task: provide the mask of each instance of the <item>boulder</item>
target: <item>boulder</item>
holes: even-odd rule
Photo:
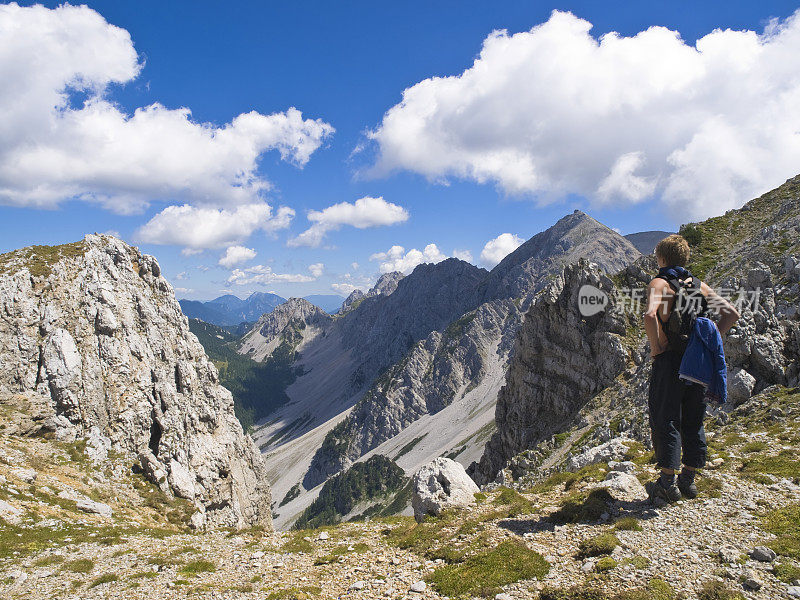
[[[426,515],[438,515],[444,510],[450,508],[463,508],[476,503],[474,494],[479,492],[479,488],[467,474],[462,465],[450,459],[440,457],[416,471],[413,480],[413,490],[412,503],[415,519],[420,522]]]
[[[607,478],[596,487],[606,488],[614,499],[622,501],[638,501],[647,499],[648,495],[644,487],[635,476],[628,472],[618,471],[610,471],[606,477]]]
[[[728,399],[735,407],[749,400],[756,383],[756,379],[749,373],[743,369],[739,368],[734,368],[730,373],[728,379]]]
[[[588,465],[601,462],[618,461],[623,458],[629,449],[625,442],[631,442],[626,438],[614,438],[600,445],[588,449],[576,456],[571,458],[569,462],[569,468],[576,471]]]

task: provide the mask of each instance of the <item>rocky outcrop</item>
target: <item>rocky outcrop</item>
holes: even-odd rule
[[[357,307],[365,298],[370,298],[378,296],[387,296],[395,291],[400,280],[404,277],[403,273],[395,271],[381,275],[374,286],[365,293],[359,289],[355,289],[345,300],[336,314],[342,315]]]
[[[537,444],[566,427],[585,403],[600,390],[608,386],[625,367],[631,355],[624,342],[627,326],[624,315],[614,307],[589,317],[582,316],[579,310],[579,292],[583,286],[589,285],[607,294],[612,294],[613,284],[597,265],[581,261],[564,269],[563,273],[545,288],[532,304],[518,333],[513,360],[508,370],[506,381],[498,396],[496,411],[497,431],[488,442],[484,455],[479,463],[471,465],[470,474],[481,485],[491,481],[513,456]]]
[[[339,315],[345,314],[358,305],[365,295],[363,291],[359,289],[356,289],[351,292],[343,302],[341,308],[334,314]]]
[[[157,261],[112,236],[88,235],[82,242],[58,247],[31,247],[0,256],[0,395],[27,395],[35,409],[36,432],[51,433],[64,442],[87,437],[93,460],[101,460],[109,448],[131,455],[144,471],[163,491],[188,499],[197,508],[191,522],[197,527],[271,525],[270,496],[262,459],[234,416],[232,395],[219,385],[217,371],[188,327],[169,283],[164,279]]]
[[[423,520],[426,516],[438,516],[444,510],[454,508],[463,508],[476,504],[475,493],[479,492],[479,488],[467,474],[462,465],[448,458],[440,457],[418,470],[413,477],[412,504],[415,518],[418,522]]]
[[[291,298],[270,312],[261,316],[254,326],[243,338],[238,351],[242,354],[246,354],[255,361],[265,361],[281,343],[286,342],[295,347],[306,335],[305,329],[311,327],[317,331],[328,323],[332,321],[332,317],[320,308],[302,298]]]

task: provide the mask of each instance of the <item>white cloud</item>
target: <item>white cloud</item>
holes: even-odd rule
[[[493,267],[522,244],[524,240],[515,234],[508,233],[504,233],[488,241],[481,252],[480,259],[483,264],[488,267]]]
[[[0,203],[36,207],[52,207],[73,198],[97,203],[122,214],[142,211],[152,201],[213,205],[217,207],[258,204],[269,183],[257,170],[259,158],[267,151],[277,150],[282,158],[301,167],[335,129],[321,120],[304,119],[297,109],[266,115],[254,112],[241,114],[222,126],[194,121],[189,108],[170,109],[156,102],[128,114],[107,98],[112,85],[134,82],[143,68],[128,32],[109,23],[89,7],[64,4],[52,10],[41,6],[21,7],[13,3],[0,6],[0,115]]]
[[[341,295],[347,296],[356,289],[360,289],[358,287],[352,284],[346,283],[332,283],[331,288],[338,293],[343,294]]]
[[[235,268],[227,279],[227,283],[240,286],[257,284],[260,285],[266,285],[277,282],[298,283],[315,281],[315,277],[301,274],[287,274],[275,273],[270,266],[262,265],[256,265],[243,269]]]
[[[237,264],[253,259],[257,254],[255,250],[253,249],[238,245],[227,247],[227,249],[223,256],[219,259],[218,264],[226,268],[230,268]]]
[[[406,252],[402,246],[397,245],[393,246],[386,252],[375,253],[368,258],[372,261],[379,261],[379,269],[381,273],[386,273],[394,271],[399,271],[407,274],[411,272],[417,265],[425,263],[438,263],[448,258],[439,249],[436,244],[428,244],[422,251],[415,249],[411,249]]]
[[[189,288],[179,287],[175,287],[174,290],[175,292],[180,293],[186,294],[194,292],[194,290]]]
[[[408,212],[402,207],[386,201],[381,197],[363,197],[352,203],[342,202],[328,207],[320,211],[310,210],[307,217],[313,224],[305,231],[287,242],[290,247],[304,246],[318,247],[328,232],[337,230],[344,225],[355,227],[360,229],[397,224],[406,221],[409,217]]]
[[[318,278],[321,276],[324,270],[324,263],[315,263],[308,266],[308,268],[313,277]]]
[[[360,265],[356,262],[352,262],[354,263],[351,263],[351,268],[354,270],[358,270]]]
[[[497,30],[488,36],[472,66],[457,76],[428,78],[405,90],[401,102],[387,111],[378,127],[368,135],[377,144],[378,156],[369,173],[380,176],[397,169],[412,170],[440,183],[452,177],[496,184],[509,194],[535,194],[540,202],[549,202],[575,192],[599,204],[628,204],[656,198],[681,219],[709,216],[734,207],[797,174],[800,157],[800,11],[783,21],[771,21],[763,32],[715,30],[689,46],[676,31],[654,26],[629,38],[612,32],[595,39],[590,23],[569,13],[554,11],[548,21],[520,34]]]
[[[468,250],[464,250],[454,249],[453,252],[453,257],[457,258],[464,261],[472,263],[473,259],[472,253]]]
[[[186,271],[185,271],[178,273],[175,277],[175,281],[180,281],[188,279],[188,276]]]
[[[181,245],[191,249],[216,248],[227,246],[244,240],[257,230],[262,230],[270,233],[288,227],[295,212],[289,207],[280,207],[274,216],[270,206],[263,202],[238,206],[231,209],[221,209],[209,207],[198,207],[187,204],[179,206],[169,206],[156,215],[136,232],[137,239],[144,243]]]

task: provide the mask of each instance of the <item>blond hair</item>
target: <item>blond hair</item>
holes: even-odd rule
[[[656,246],[655,251],[656,255],[664,260],[668,266],[686,266],[690,257],[690,248],[688,243],[684,237],[678,234],[672,234],[661,240]]]

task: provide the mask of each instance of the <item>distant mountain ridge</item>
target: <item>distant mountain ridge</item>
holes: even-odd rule
[[[198,319],[211,324],[224,327],[240,325],[242,323],[255,323],[263,315],[270,312],[288,300],[274,293],[255,292],[243,300],[233,294],[227,294],[206,302],[183,299],[179,301],[183,312],[189,319]],[[342,305],[344,298],[337,295],[318,294],[306,296],[303,298],[329,314],[336,312]]]
[[[653,254],[656,244],[664,238],[675,232],[662,231],[658,230],[654,230],[652,231],[646,231],[628,234],[628,235],[623,236],[629,241],[643,254]]]
[[[270,312],[277,306],[286,301],[283,297],[271,293],[255,292],[243,300],[234,295],[227,294],[206,302],[187,300],[179,300],[182,311],[189,318],[196,318],[211,324],[222,326],[238,325],[243,322],[255,322],[262,314]]]

